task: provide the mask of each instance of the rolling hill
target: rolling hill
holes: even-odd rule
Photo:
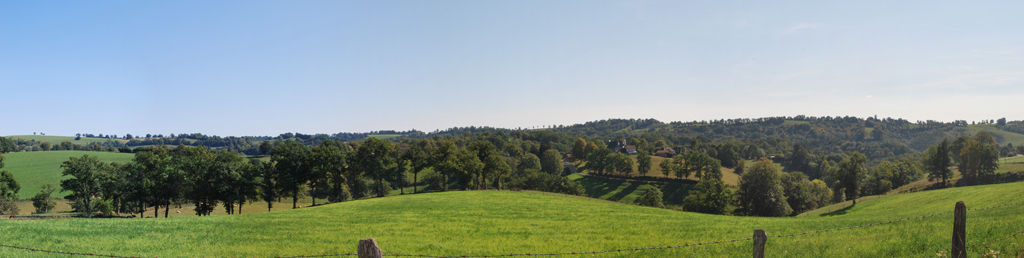
[[[6,158],[4,170],[11,172],[16,180],[20,183],[21,189],[18,194],[20,198],[25,199],[30,198],[38,192],[43,184],[52,184],[59,187],[62,176],[61,163],[72,157],[79,157],[85,154],[99,157],[100,161],[126,163],[134,157],[134,154],[102,152],[76,151],[42,151],[38,152],[21,152],[9,153],[2,155]],[[70,194],[70,192],[56,192],[55,196],[63,197]]]
[[[54,145],[59,144],[63,141],[67,141],[76,144],[83,145],[87,145],[94,142],[98,143],[102,143],[108,141],[114,141],[127,142],[127,140],[119,139],[95,138],[82,137],[81,140],[76,141],[74,136],[53,136],[31,135],[16,135],[12,136],[5,136],[12,139],[17,138],[27,140],[34,140],[38,142],[49,142]]]
[[[83,219],[32,221],[0,220],[0,244],[66,251],[136,256],[206,257],[211,256],[280,256],[354,253],[358,238],[376,238],[386,254],[467,255],[599,251],[626,248],[668,246],[714,241],[749,238],[755,228],[763,228],[771,236],[861,225],[950,211],[956,201],[964,201],[969,208],[1006,204],[1011,205],[989,209],[968,211],[967,236],[972,256],[978,256],[983,250],[979,243],[999,239],[1024,229],[1024,206],[1019,204],[1024,193],[1024,183],[1004,184],[955,188],[899,195],[857,205],[842,212],[817,216],[774,218],[717,216],[629,205],[580,197],[534,192],[486,191],[458,191],[365,199],[294,210],[254,214],[160,219]],[[803,235],[768,238],[767,253],[772,256],[801,257],[912,257],[933,256],[939,251],[948,250],[952,213],[885,224]],[[603,253],[593,257],[745,257],[750,255],[750,240],[665,249]],[[987,245],[989,249],[1002,250],[1012,256],[1024,239],[1011,238]],[[0,248],[0,256],[49,257],[44,253]]]

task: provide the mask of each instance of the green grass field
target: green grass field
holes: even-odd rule
[[[587,197],[599,199],[627,203],[632,203],[654,185],[647,183],[615,179],[584,176],[579,174],[568,175],[569,179],[579,183],[584,186]],[[663,193],[663,203],[667,205],[672,205],[681,206],[683,200],[694,185],[686,184],[657,184]]]
[[[76,144],[83,145],[87,145],[94,142],[98,143],[102,143],[108,141],[116,141],[127,142],[127,140],[117,139],[95,138],[90,138],[84,137],[77,141],[75,140],[76,136],[52,136],[30,135],[17,135],[13,136],[5,136],[11,138],[18,138],[26,140],[35,140],[39,142],[49,142],[54,145],[59,144],[63,141],[67,141]]]
[[[1024,192],[1024,183],[955,188],[899,195],[859,204],[842,212],[816,216],[773,218],[722,216],[690,213],[545,193],[498,191],[460,191],[373,198],[286,211],[241,215],[155,219],[83,219],[22,221],[0,220],[0,244],[55,250],[135,256],[188,257],[217,257],[232,256],[255,257],[354,253],[359,238],[376,238],[385,254],[465,255],[598,251],[626,248],[678,245],[701,242],[749,238],[755,228],[765,229],[770,236],[866,224],[949,211],[956,201],[963,201],[971,208],[1020,202]],[[769,237],[766,250],[769,256],[800,257],[925,257],[949,248],[952,213],[924,218],[866,227],[787,237]],[[1024,205],[1013,205],[993,209],[968,211],[967,239],[971,256],[979,256],[984,250],[978,243],[999,239],[1024,229]],[[750,240],[658,250],[614,252],[592,257],[745,257],[750,255]],[[1002,251],[1004,256],[1017,256],[1024,239],[1017,237],[990,244],[988,248]],[[43,253],[0,248],[0,257],[52,257]]]
[[[1015,133],[1001,130],[996,125],[990,124],[979,124],[975,125],[971,125],[967,126],[968,132],[972,136],[979,131],[984,131],[991,134],[1001,136],[1004,140],[998,143],[1003,147],[1007,143],[1011,143],[1015,146],[1024,145],[1024,134]]]
[[[998,163],[1000,164],[1013,163],[1024,163],[1024,156],[1018,156],[1020,157],[1016,157],[1000,158],[1000,159]]]
[[[19,183],[21,187],[19,193],[19,197],[25,199],[30,198],[40,191],[42,185],[47,184],[53,184],[59,188],[60,182],[63,179],[61,166],[62,162],[66,161],[71,157],[79,157],[85,154],[99,157],[100,160],[106,162],[116,162],[125,163],[131,160],[134,156],[133,154],[102,152],[76,151],[42,151],[38,152],[21,152],[9,153],[2,155],[6,158],[4,170],[9,171]],[[63,197],[70,194],[70,192],[56,192],[55,196]]]

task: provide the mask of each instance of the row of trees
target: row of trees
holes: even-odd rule
[[[972,137],[960,136],[951,141],[945,139],[937,145],[933,145],[923,153],[921,158],[924,170],[929,171],[929,180],[940,180],[945,184],[954,176],[951,166],[956,165],[962,176],[958,184],[970,185],[980,183],[989,180],[993,177],[998,166],[999,150],[992,136],[984,132],[979,132]]]
[[[343,143],[329,140],[311,148],[294,140],[273,143],[269,161],[245,158],[233,152],[181,145],[173,149],[159,147],[136,153],[132,161],[126,164],[100,162],[95,156],[74,157],[63,163],[62,167],[68,179],[61,181],[62,191],[71,191],[69,198],[75,200],[82,211],[91,215],[96,205],[92,202],[109,203],[113,212],[142,211],[148,207],[163,208],[167,217],[171,206],[186,203],[194,204],[196,215],[209,215],[219,204],[223,204],[227,213],[232,214],[235,206],[254,201],[266,201],[269,209],[282,197],[291,197],[294,209],[299,198],[308,194],[316,205],[317,197],[334,202],[370,196],[386,196],[395,188],[404,192],[409,185],[409,174],[413,185],[418,185],[420,173],[431,171],[426,187],[444,191],[454,186],[464,190],[514,187],[583,195],[582,186],[561,176],[561,154],[556,150],[548,148],[541,159],[531,153],[515,152],[521,156],[505,156],[489,141],[473,141],[464,147],[457,146],[454,141],[440,141],[422,140],[400,143],[371,138],[361,143]]]

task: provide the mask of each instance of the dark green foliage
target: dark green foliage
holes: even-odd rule
[[[866,158],[863,154],[854,152],[842,160],[833,171],[834,172],[832,176],[836,181],[833,185],[834,189],[844,188],[846,199],[853,200],[853,205],[857,204],[855,200],[861,196],[861,185],[863,180],[867,173],[867,169],[865,168]]]
[[[784,165],[789,171],[807,172],[809,161],[810,163],[810,155],[806,148],[805,148],[799,144],[794,144],[791,152],[787,155],[785,160]]]
[[[5,137],[0,137],[0,154],[10,152],[16,151],[17,147],[14,141]]]
[[[286,141],[276,145],[273,150],[271,159],[274,163],[277,171],[277,183],[282,195],[291,194],[293,198],[293,208],[297,208],[297,201],[299,196],[303,191],[306,183],[312,170],[312,166],[311,162],[312,152],[309,147],[300,143],[293,141]],[[365,155],[369,156],[369,150]]]
[[[628,175],[635,171],[633,169],[634,162],[632,158],[625,154],[621,153],[609,153],[604,160],[605,169],[606,169],[610,172],[616,172]]]
[[[688,211],[712,214],[726,214],[729,206],[733,199],[732,191],[726,187],[721,180],[713,178],[699,180],[694,189],[689,191],[689,195],[683,200],[683,208]]]
[[[940,179],[942,180],[943,184],[946,184],[948,179],[952,178],[953,174],[952,170],[950,169],[951,161],[950,143],[948,139],[944,139],[940,144],[931,146],[922,156],[922,161],[925,167],[925,170],[929,173],[928,178],[932,181]]]
[[[378,188],[373,191],[380,196],[385,196],[391,189],[384,189],[383,181],[388,177],[387,173],[389,168],[394,165],[395,159],[391,153],[393,150],[393,144],[390,142],[373,138],[369,138],[358,148],[355,155],[356,167],[365,175],[377,183],[373,185]]]
[[[541,161],[542,171],[554,175],[561,175],[564,168],[563,165],[562,157],[559,151],[554,149],[547,149],[541,157]]]
[[[823,181],[819,180],[810,181],[807,176],[799,172],[792,172],[783,174],[782,181],[785,191],[787,202],[793,210],[792,216],[830,204],[833,197],[833,193]]]
[[[4,170],[0,170],[0,210],[0,214],[18,214],[19,209],[15,202],[18,200],[17,192],[20,191],[21,186],[14,178],[12,174]],[[4,162],[5,158],[0,154],[0,169],[4,167]],[[0,139],[4,139],[1,136]]]
[[[635,203],[639,205],[653,207],[664,208],[663,199],[663,193],[656,187],[651,187],[641,196],[635,200]]]
[[[637,165],[638,165],[637,169],[638,173],[642,176],[646,176],[647,173],[652,169],[653,165],[651,156],[645,152],[640,152],[637,156]]]
[[[781,174],[770,160],[763,158],[752,165],[745,173],[740,182],[739,197],[741,213],[750,216],[776,217],[792,215],[793,210],[789,205],[786,198],[784,188],[781,181]]]
[[[593,173],[604,174],[609,168],[609,160],[607,160],[611,152],[608,148],[601,147],[592,152],[588,154],[587,159],[586,169]]]
[[[963,177],[958,183],[958,185],[969,185],[976,184],[991,178],[998,167],[999,151],[992,136],[984,132],[978,132],[973,138],[961,136],[954,140],[951,152],[957,163],[960,171]]]
[[[36,210],[35,213],[39,214],[48,213],[56,206],[56,202],[52,198],[52,193],[57,190],[55,186],[48,184],[42,186],[42,188],[40,192],[32,198],[33,204]]]
[[[738,160],[735,167],[734,168],[734,173],[735,173],[742,176],[746,167],[746,161],[741,159],[742,160]]]
[[[708,154],[701,152],[692,151],[681,156],[685,159],[682,169],[686,170],[683,174],[688,175],[692,174],[701,179],[708,178],[715,178],[719,180],[722,180],[721,166],[719,161]]]
[[[523,157],[518,165],[518,170],[520,172],[533,169],[534,170],[541,170],[541,163],[539,158],[531,153],[526,153]]]
[[[61,185],[62,191],[70,191],[73,193],[67,198],[83,203],[87,218],[92,216],[92,196],[101,196],[100,187],[99,175],[106,165],[94,156],[84,155],[81,157],[71,157],[68,161],[64,161],[61,167],[63,170],[63,175],[71,177],[61,181]]]
[[[585,194],[585,190],[582,185],[565,177],[553,175],[533,169],[529,169],[519,173],[517,176],[512,178],[509,183],[509,188],[518,188],[526,190],[533,190],[560,193],[583,196]]]

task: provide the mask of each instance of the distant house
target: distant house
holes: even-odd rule
[[[608,145],[608,146],[612,153],[616,153],[622,152],[626,151],[624,150],[627,145],[627,144],[626,140],[621,140],[617,141],[610,141]]]
[[[563,162],[563,175],[567,175],[576,173],[577,171],[577,167],[572,164],[568,162]]]
[[[638,154],[637,149],[635,145],[626,145],[625,148],[624,148],[627,155],[636,155]]]
[[[669,158],[673,157],[678,154],[677,153],[675,150],[669,147],[663,147],[662,149],[655,152],[655,155]]]

